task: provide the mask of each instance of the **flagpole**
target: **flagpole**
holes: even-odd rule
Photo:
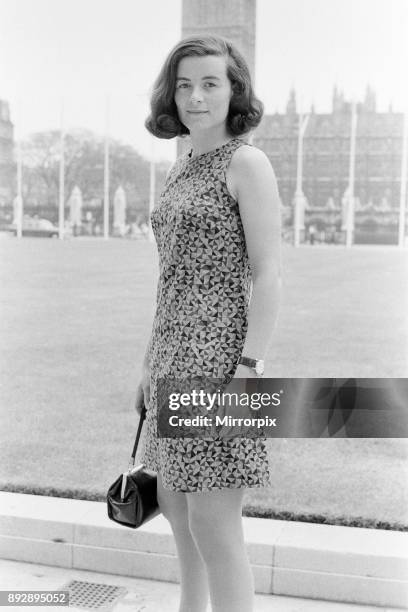
[[[349,170],[349,199],[347,208],[346,241],[346,246],[351,248],[353,241],[353,235],[355,223],[354,198],[355,167],[356,130],[357,122],[356,103],[353,97],[351,104],[351,134],[350,147]]]
[[[21,138],[21,122],[18,137],[16,137],[17,169],[17,187],[15,223],[16,223],[16,234],[17,238],[22,238],[23,207],[22,188],[22,161]],[[21,111],[20,113],[20,122],[21,120]]]
[[[154,207],[155,201],[155,145],[154,138],[155,137],[151,136],[151,148],[150,171],[149,199],[149,207],[148,240],[152,243],[154,240],[154,236],[151,223],[151,214]]]
[[[408,109],[403,114],[403,136],[402,149],[401,172],[400,202],[399,213],[399,227],[398,246],[401,248],[405,246],[405,218],[406,200],[407,178],[407,158],[408,136]]]
[[[64,103],[61,99],[60,122],[60,154],[59,177],[59,200],[58,219],[59,235],[59,239],[64,239],[64,211],[65,189],[64,181],[65,175],[65,152],[64,148],[65,142],[64,125]]]
[[[104,156],[104,212],[103,216],[104,220],[104,238],[105,240],[109,239],[109,109],[109,95],[106,95],[105,118],[105,133]]]
[[[296,187],[294,207],[294,246],[298,247],[300,243],[300,225],[302,212],[301,207],[305,207],[305,199],[302,188],[303,178],[303,142],[304,136],[308,123],[310,114],[302,113],[302,109],[300,103],[301,101],[299,96],[299,116],[297,152],[297,168]]]

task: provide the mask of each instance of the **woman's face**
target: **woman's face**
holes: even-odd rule
[[[233,93],[230,80],[227,75],[226,57],[208,55],[200,57],[193,56],[184,58],[179,62],[177,71],[175,95],[174,97],[180,121],[193,133],[199,131],[217,127],[224,127],[228,115],[230,99]]]

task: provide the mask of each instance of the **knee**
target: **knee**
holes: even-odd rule
[[[229,542],[229,532],[228,528],[220,518],[212,516],[203,512],[193,510],[188,513],[188,524],[190,532],[198,547],[202,555],[206,560],[215,558],[220,559],[222,555],[220,553],[228,553],[229,545],[233,546],[233,542]]]

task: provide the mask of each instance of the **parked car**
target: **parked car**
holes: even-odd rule
[[[22,234],[24,236],[31,236],[44,237],[57,238],[59,235],[59,231],[57,226],[56,226],[50,221],[46,219],[38,218],[29,218],[27,217],[23,219]],[[17,229],[16,224],[11,225],[11,230],[14,235],[17,235]]]

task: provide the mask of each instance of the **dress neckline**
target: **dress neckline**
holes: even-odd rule
[[[187,154],[186,158],[188,162],[191,162],[204,156],[207,155],[215,153],[228,145],[232,142],[239,139],[236,137],[234,137],[227,142],[222,145],[221,145],[216,148],[211,150],[195,156],[191,156],[193,151],[191,148],[190,150]]]

